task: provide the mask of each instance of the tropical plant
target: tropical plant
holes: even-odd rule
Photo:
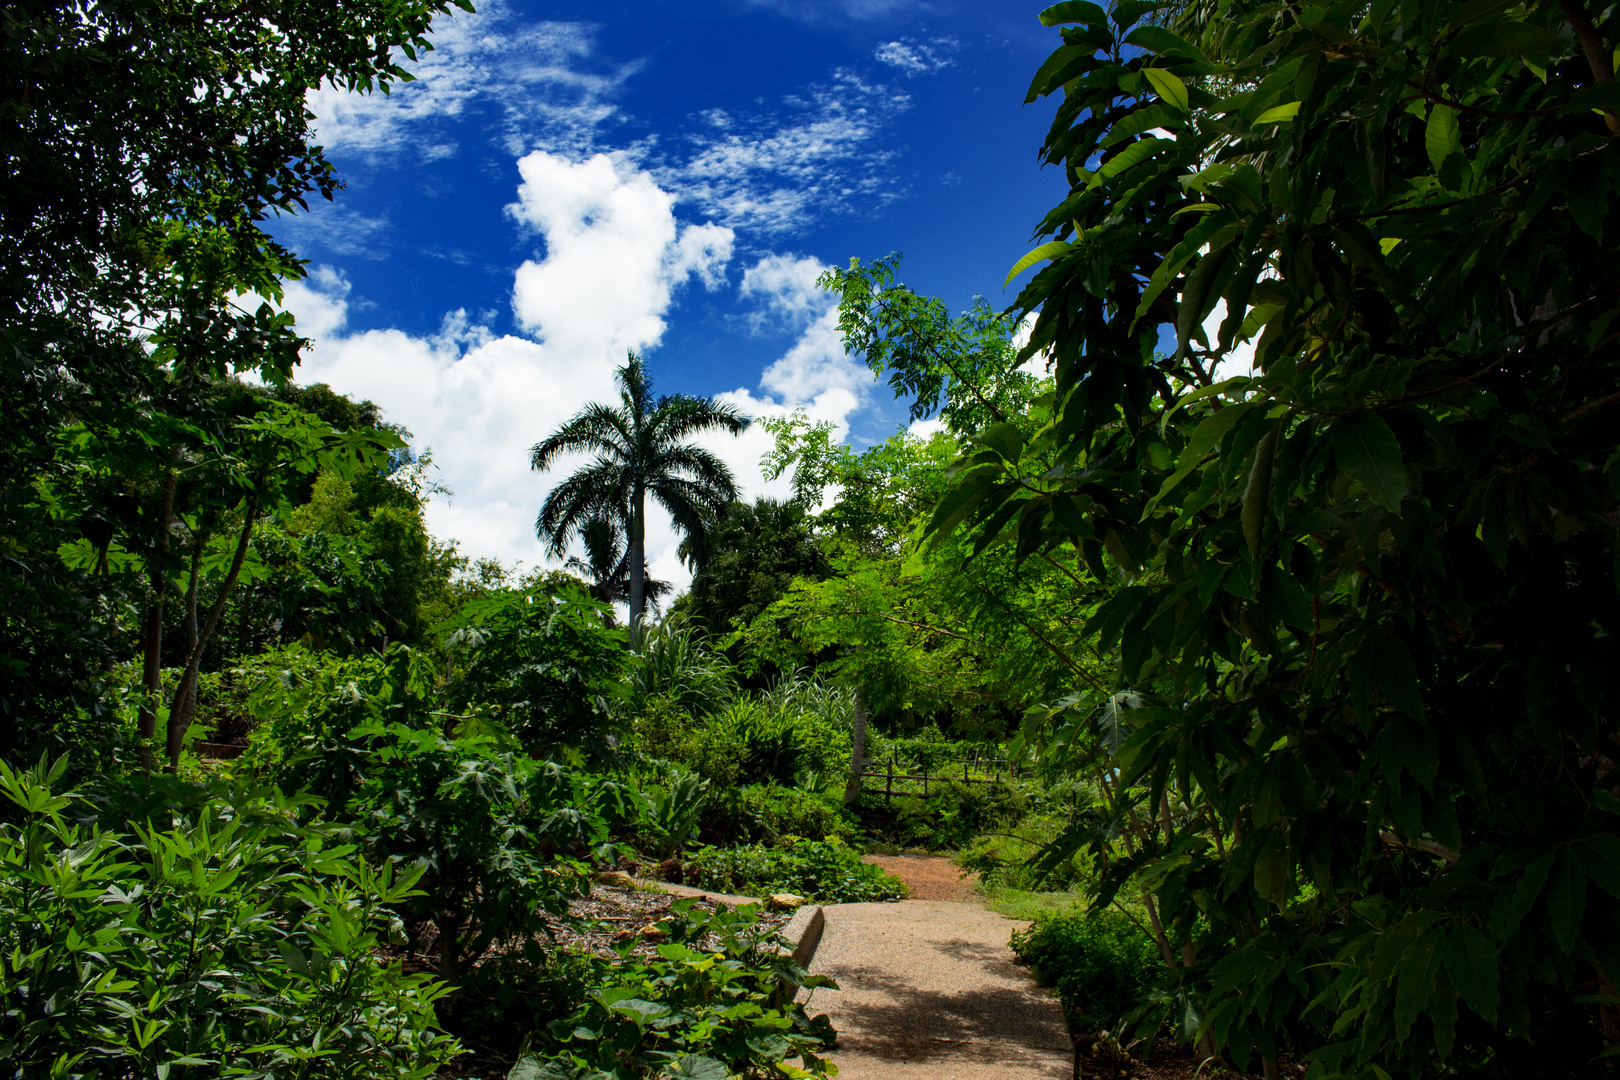
[[[222,1076],[300,1076],[315,1079],[429,1077],[462,1050],[436,1027],[434,1005],[446,988],[426,975],[408,975],[377,952],[400,932],[391,907],[413,899],[421,869],[367,862],[335,827],[313,818],[314,801],[216,784],[203,788],[160,775],[134,790],[62,790],[65,759],[24,771],[0,763],[0,791],[12,804],[16,823],[0,825],[0,1013],[0,1062],[8,1075],[118,1080],[191,1068]]]
[[[638,630],[645,604],[645,554],[646,500],[649,495],[672,516],[675,526],[697,550],[703,545],[706,519],[737,498],[737,489],[729,468],[712,452],[685,440],[702,432],[715,429],[740,434],[749,421],[733,406],[687,395],[666,395],[655,399],[643,361],[633,351],[616,374],[621,399],[618,407],[599,403],[587,406],[530,450],[530,465],[536,472],[548,469],[565,453],[594,453],[594,460],[559,483],[548,495],[535,521],[536,534],[557,557],[591,521],[604,518],[619,522],[627,539],[629,566],[629,614],[632,631]]]
[[[582,576],[588,583],[591,596],[601,603],[608,604],[629,601],[629,553],[623,542],[620,523],[606,517],[597,517],[586,522],[579,528],[579,538],[584,549],[585,559],[572,555],[565,564],[565,568]],[[670,592],[672,587],[668,582],[647,577],[643,586],[644,603],[654,612],[658,612],[660,600]]]
[[[808,515],[802,506],[762,497],[751,503],[732,503],[709,525],[704,557],[696,563],[691,589],[681,607],[716,636],[729,633],[734,625],[746,625],[784,594],[796,578],[821,579],[829,572],[828,564],[814,537]]]
[[[1036,230],[1050,238],[1013,269],[1049,262],[1019,294],[1018,309],[1037,313],[1028,353],[1047,349],[1057,365],[1056,418],[1040,433],[994,424],[978,432],[932,522],[940,534],[965,526],[982,545],[1004,536],[1024,559],[1073,543],[1112,595],[1087,626],[1118,662],[1110,686],[1088,689],[1029,731],[1061,765],[1102,770],[1130,848],[1109,854],[1098,902],[1134,878],[1159,904],[1177,1026],[1273,1073],[1281,1051],[1311,1060],[1312,1076],[1597,1074],[1620,1048],[1620,823],[1616,590],[1620,283],[1611,253],[1620,162],[1620,89],[1611,68],[1620,8],[1452,2],[1295,7],[1277,2],[1191,4],[1172,28],[1140,22],[1154,5],[1071,1],[1042,15],[1066,29],[1029,93],[1060,99],[1043,156],[1066,171],[1072,190]]]
[[[806,974],[785,950],[773,949],[773,935],[760,924],[757,905],[710,912],[685,899],[674,904],[674,914],[661,924],[667,938],[650,958],[632,956],[629,944],[568,1016],[552,1022],[543,1046],[521,1056],[507,1080],[610,1080],[639,1075],[668,1077],[672,1080],[725,1080],[729,1077],[769,1075],[807,1080],[836,1072],[822,1056],[836,1038],[826,1015],[811,1017],[796,995],[801,989],[837,988],[831,978]]]
[[[778,844],[757,844],[728,848],[706,847],[697,850],[685,861],[684,874],[688,883],[723,892],[756,896],[785,891],[825,903],[871,902],[904,898],[908,893],[903,883],[877,866],[861,861],[861,853],[834,834],[819,838],[783,837]]]
[[[271,383],[286,381],[302,347],[291,316],[271,306],[304,266],[261,227],[272,214],[301,212],[312,193],[330,199],[342,184],[312,135],[306,93],[323,83],[370,91],[407,79],[403,57],[427,48],[430,20],[452,5],[438,0],[342,0],[319,7],[283,2],[198,12],[121,0],[85,5],[49,1],[8,7],[0,31],[6,73],[0,81],[0,147],[9,175],[0,200],[0,470],[0,540],[12,568],[0,578],[0,653],[9,674],[0,701],[8,717],[5,753],[35,742],[61,745],[69,728],[91,737],[85,718],[105,717],[98,674],[129,649],[127,606],[148,606],[146,626],[164,617],[146,592],[184,574],[192,535],[168,550],[173,518],[198,516],[169,502],[176,482],[196,475],[194,451],[221,436],[207,401],[213,381],[234,371],[254,371]],[[234,471],[222,509],[245,506],[266,440],[227,431],[209,472]],[[65,430],[81,425],[98,443],[94,462]],[[106,557],[70,564],[58,552],[81,544]],[[185,728],[184,701],[173,728]]]
[[[700,715],[714,710],[733,697],[737,690],[736,674],[729,660],[709,647],[703,630],[678,612],[637,634],[626,682],[628,701],[635,711],[645,710],[653,699],[660,698]]]

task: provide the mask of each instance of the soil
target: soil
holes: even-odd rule
[[[867,855],[861,861],[875,865],[899,878],[911,889],[911,899],[969,902],[983,901],[977,890],[977,874],[965,873],[947,858],[927,855]]]

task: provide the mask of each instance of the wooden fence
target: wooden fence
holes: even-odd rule
[[[975,757],[954,759],[940,763],[937,770],[914,762],[900,763],[892,753],[881,770],[875,768],[879,763],[869,761],[862,777],[862,790],[882,790],[887,803],[897,794],[929,796],[931,784],[936,793],[946,782],[975,783],[992,783],[1002,779],[1016,779],[1017,765],[1003,758]]]

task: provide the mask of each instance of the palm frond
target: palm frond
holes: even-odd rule
[[[599,403],[585,407],[550,436],[533,446],[530,451],[531,470],[542,471],[548,469],[557,457],[565,453],[595,453],[602,457],[627,461],[634,440],[626,417],[621,411]]]

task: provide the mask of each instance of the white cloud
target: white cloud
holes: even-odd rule
[[[730,230],[708,226],[679,227],[672,213],[673,199],[644,174],[600,156],[577,164],[538,152],[520,162],[524,180],[512,215],[540,233],[545,255],[524,263],[515,276],[513,302],[520,323],[533,337],[498,336],[464,311],[448,312],[438,333],[420,338],[395,330],[348,331],[349,283],[340,273],[322,266],[305,282],[288,283],[285,306],[297,316],[299,331],[315,339],[298,375],[302,382],[326,381],[341,392],[377,401],[390,419],[412,430],[417,450],[431,448],[442,480],[455,494],[429,503],[428,521],[436,536],[457,539],[464,553],[533,565],[546,560],[531,528],[546,491],[575,464],[568,461],[543,476],[529,470],[527,450],[588,402],[617,400],[612,377],[628,349],[648,350],[659,342],[674,292],[689,277],[718,282],[730,257]],[[649,557],[671,557],[677,540],[669,523],[656,513],[649,525]]]
[[[811,86],[804,94],[788,96],[779,111],[747,115],[714,109],[699,116],[700,128],[685,140],[690,153],[684,160],[672,156],[655,168],[662,185],[721,224],[775,234],[802,229],[808,222],[825,216],[876,210],[904,194],[892,163],[898,151],[880,147],[879,136],[910,107],[910,96],[839,69],[828,84]]]
[[[764,257],[745,270],[739,293],[740,298],[759,300],[763,307],[747,316],[749,323],[756,332],[773,325],[798,329],[822,315],[835,302],[830,294],[817,285],[817,281],[830,267],[816,258],[775,254]]]
[[[307,249],[317,243],[333,254],[376,260],[387,259],[389,222],[386,216],[369,216],[339,203],[317,199],[310,202],[310,210],[283,216],[274,227],[277,237],[295,250]]]
[[[727,228],[710,225],[678,227],[672,211],[673,199],[645,173],[601,154],[577,164],[540,150],[520,159],[519,201],[507,208],[512,218],[544,235],[546,251],[543,260],[527,260],[515,273],[512,308],[519,326],[566,355],[600,349],[622,364],[626,350],[654,343],[660,338],[674,287],[694,273],[712,289],[723,281],[723,269],[732,254],[733,233]]]
[[[873,53],[877,60],[897,69],[903,74],[909,77],[936,72],[954,63],[954,56],[961,44],[954,38],[942,37],[926,42],[920,42],[909,38],[882,43]]]
[[[597,62],[593,28],[589,24],[545,21],[526,24],[515,17],[502,0],[489,0],[475,13],[458,11],[435,19],[431,36],[434,48],[415,60],[399,59],[416,81],[396,84],[389,95],[351,92],[328,84],[310,93],[307,102],[316,115],[317,138],[330,152],[374,159],[406,151],[422,163],[454,155],[459,149],[456,127],[479,119],[514,157],[537,145],[583,153],[595,147],[595,130],[618,116],[613,96],[638,65],[628,64],[587,70]]]
[[[874,21],[888,19],[904,13],[926,10],[930,5],[924,0],[826,0],[822,3],[808,4],[786,0],[748,0],[751,6],[763,8],[802,22],[826,22],[837,16],[859,21]]]

